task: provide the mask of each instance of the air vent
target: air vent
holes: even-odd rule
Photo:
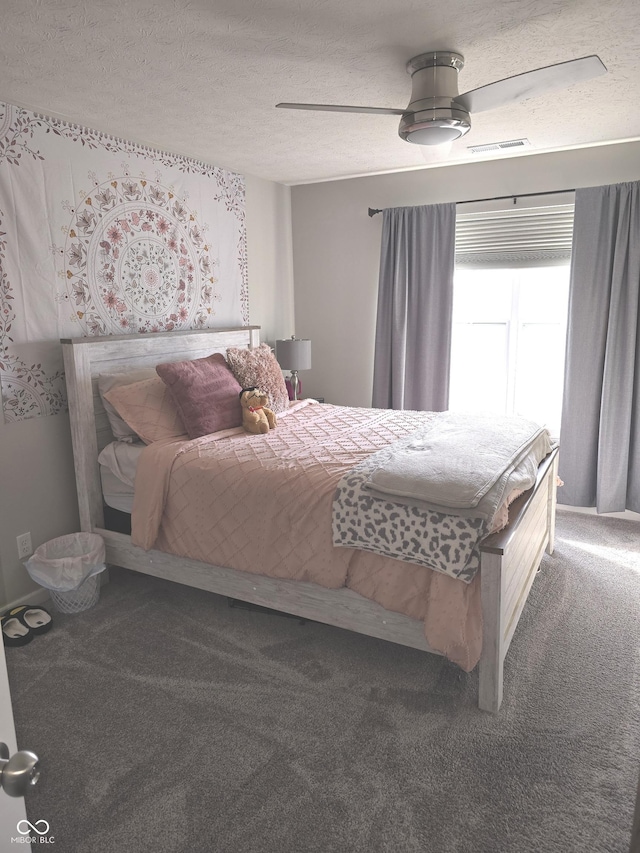
[[[495,143],[473,146],[469,146],[467,149],[473,153],[483,153],[495,151],[512,149],[530,146],[530,143],[528,139],[518,139],[516,140],[506,141]]]

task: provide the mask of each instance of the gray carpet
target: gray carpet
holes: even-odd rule
[[[227,607],[223,598],[114,568],[97,607],[78,615],[56,615],[54,629],[24,648],[6,649],[19,743],[41,755],[44,775],[26,801],[30,818],[49,820],[58,853],[145,851],[223,851],[227,853],[300,853],[307,851],[422,853],[587,853],[627,851],[640,761],[640,689],[637,676],[640,588],[640,536],[636,523],[561,513],[555,556],[546,557],[507,658],[504,705],[497,717],[476,710],[477,674],[466,675],[443,659],[318,624]]]

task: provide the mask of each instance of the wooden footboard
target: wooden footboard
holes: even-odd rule
[[[479,706],[486,711],[497,712],[502,701],[504,660],[545,550],[552,554],[554,538],[558,453],[557,448],[541,465],[535,487],[520,497],[510,508],[510,523],[508,528],[485,539],[481,546],[481,587],[483,618],[483,646],[479,669]]]

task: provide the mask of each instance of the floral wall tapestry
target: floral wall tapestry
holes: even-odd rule
[[[248,290],[246,256],[245,193],[243,176],[185,157],[168,154],[0,102],[0,385],[2,418],[6,422],[55,414],[67,408],[59,338],[248,325]]]

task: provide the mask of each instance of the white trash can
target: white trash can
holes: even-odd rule
[[[105,545],[101,535],[88,533],[74,533],[51,540],[38,547],[32,556],[24,564],[31,578],[43,587],[49,590],[54,607],[61,613],[77,613],[92,607],[99,601],[100,581],[99,574],[105,570]]]

